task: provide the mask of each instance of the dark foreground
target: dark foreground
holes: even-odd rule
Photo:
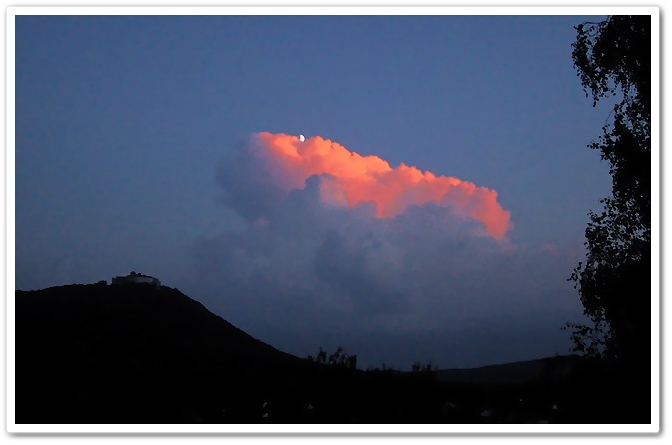
[[[650,423],[650,382],[632,381],[613,364],[569,356],[470,370],[404,373],[389,371],[363,371],[314,363],[286,354],[244,333],[177,290],[146,285],[109,286],[102,283],[94,285],[70,285],[29,292],[16,291],[16,424],[230,423]]]

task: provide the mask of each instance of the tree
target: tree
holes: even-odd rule
[[[433,365],[431,362],[426,364],[424,364],[420,361],[415,361],[412,365],[411,369],[414,374],[420,373],[421,372],[429,374],[433,372],[438,370],[438,366]]]
[[[320,347],[318,354],[314,357],[308,354],[307,359],[318,363],[345,367],[349,369],[356,369],[357,361],[357,356],[348,354],[343,347],[339,346],[336,351],[327,358],[327,352]]]
[[[573,61],[587,96],[592,95],[594,107],[602,98],[615,97],[617,102],[611,115],[612,121],[606,124],[598,141],[591,143],[589,147],[600,151],[602,159],[609,162],[612,179],[612,195],[600,201],[605,207],[601,213],[589,212],[590,221],[586,229],[587,259],[575,268],[570,278],[579,292],[585,313],[590,319],[594,326],[584,326],[567,323],[567,328],[572,329],[576,350],[595,355],[611,356],[625,363],[650,363],[651,305],[651,15],[639,16],[613,16],[599,23],[587,22],[576,26],[577,38],[573,45]]]

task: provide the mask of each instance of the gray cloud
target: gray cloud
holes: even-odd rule
[[[321,201],[320,186],[329,177],[313,175],[303,187],[287,193],[275,189],[263,171],[256,170],[253,156],[245,152],[221,165],[217,174],[226,199],[225,204],[248,220],[242,230],[224,231],[216,237],[199,239],[192,248],[195,270],[192,293],[218,314],[266,342],[300,356],[315,352],[318,348],[342,345],[360,356],[362,365],[384,362],[407,368],[413,360],[431,359],[444,366],[472,366],[569,352],[570,343],[560,328],[564,322],[582,317],[577,294],[566,280],[578,258],[568,253],[516,246],[489,238],[480,222],[458,216],[448,208],[430,204],[412,208],[392,219],[375,218],[375,208],[367,203],[351,209]]]
[[[258,177],[260,165],[258,161],[247,152],[241,152],[222,161],[217,169],[216,179],[222,190],[221,201],[224,205],[234,210],[241,216],[248,220],[256,220],[269,217],[278,201],[285,196],[285,192],[272,182],[264,181],[251,181],[250,177]]]
[[[332,286],[336,292],[341,292],[347,297],[356,315],[371,316],[378,314],[397,313],[408,305],[408,290],[399,281],[396,272],[401,268],[394,264],[397,256],[392,246],[386,246],[369,231],[362,237],[348,239],[342,234],[333,229],[325,234],[324,240],[316,250],[314,264],[315,271],[318,278]],[[390,256],[385,255],[388,251]]]

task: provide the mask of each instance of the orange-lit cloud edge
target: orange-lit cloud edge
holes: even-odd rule
[[[299,136],[261,132],[253,135],[261,144],[263,157],[271,162],[279,183],[286,189],[299,189],[304,187],[306,179],[315,174],[326,174],[331,176],[322,182],[320,191],[322,198],[341,205],[353,207],[365,202],[373,202],[376,206],[376,216],[380,218],[393,218],[415,204],[419,206],[430,202],[450,207],[461,214],[483,223],[489,236],[502,241],[511,227],[510,212],[503,209],[497,200],[497,191],[452,177],[440,176],[403,163],[393,169],[385,159],[373,155],[363,156],[349,150],[339,143],[317,136],[300,141]]]

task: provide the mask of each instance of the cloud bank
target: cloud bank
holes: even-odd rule
[[[577,297],[566,280],[576,260],[554,249],[525,249],[512,245],[505,236],[511,227],[510,214],[497,201],[497,192],[460,180],[402,165],[393,168],[379,157],[354,154],[339,144],[316,136],[301,142],[298,136],[261,133],[253,135],[248,146],[222,163],[217,172],[223,203],[246,221],[242,229],[226,231],[215,237],[200,239],[194,246],[195,271],[194,292],[216,313],[270,344],[300,356],[315,352],[319,346],[328,348],[342,345],[360,356],[360,363],[379,364],[383,361],[407,368],[415,360],[433,360],[442,366],[474,366],[568,352],[569,344],[559,326],[582,313]]]

